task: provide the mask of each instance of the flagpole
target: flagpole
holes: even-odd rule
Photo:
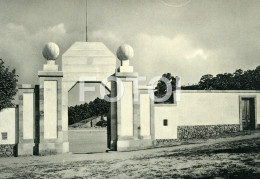
[[[88,5],[87,1],[89,0],[86,0],[86,43],[88,40],[88,17],[87,13],[88,9],[88,7],[87,3]]]

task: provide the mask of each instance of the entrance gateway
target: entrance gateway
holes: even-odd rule
[[[116,58],[112,52],[102,43],[94,42],[75,42],[62,56],[62,68],[63,76],[62,83],[63,87],[62,91],[63,95],[63,103],[62,105],[64,122],[64,126],[68,128],[68,107],[69,103],[68,99],[69,91],[78,83],[90,83],[101,84],[103,80],[107,78],[115,73],[116,65]],[[107,130],[68,130],[69,151],[75,153],[83,153],[104,152],[108,149],[110,141],[108,141],[110,134],[106,132],[110,132],[110,125]],[[103,84],[111,91],[111,86],[108,82],[108,84]],[[87,96],[89,92],[83,91],[84,95]],[[84,85],[83,90],[85,90],[85,85],[83,84],[78,85],[80,86]],[[108,120],[111,119],[109,115]],[[80,92],[77,93],[80,95]],[[98,88],[95,90],[99,90]]]
[[[259,128],[260,124],[259,118],[260,111],[257,107],[257,100],[260,100],[260,91],[218,91],[216,90],[182,91],[181,101],[174,100],[173,104],[155,104],[153,100],[153,90],[152,86],[139,86],[135,89],[138,75],[130,64],[129,60],[133,55],[133,49],[128,45],[123,45],[118,48],[117,56],[121,63],[120,67],[116,69],[116,57],[106,48],[104,44],[95,42],[75,42],[62,56],[62,68],[60,71],[55,63],[59,53],[59,49],[57,45],[53,43],[48,43],[43,50],[43,54],[47,61],[42,70],[38,72],[39,81],[39,85],[34,86],[30,85],[19,85],[19,132],[18,155],[48,154],[63,153],[69,152],[68,127],[68,92],[77,82],[91,82],[98,83],[107,78],[116,79],[110,83],[102,82],[110,89],[112,98],[118,97],[120,99],[111,102],[109,131],[108,144],[110,150],[124,151],[142,149],[171,143],[178,139],[200,138],[207,136],[213,136],[228,133]],[[177,93],[173,92],[174,99]],[[201,101],[198,106],[196,101]],[[135,97],[139,97],[136,102]],[[123,86],[124,92],[121,92]]]
[[[150,109],[150,98],[147,87],[139,88],[137,92],[133,89],[133,84],[138,75],[130,65],[129,60],[133,55],[133,50],[131,46],[127,45],[123,45],[118,48],[117,56],[121,62],[120,68],[116,69],[116,58],[112,52],[102,43],[98,42],[75,42],[62,56],[62,71],[59,70],[55,62],[59,54],[59,47],[53,43],[47,43],[43,50],[43,55],[47,61],[42,70],[38,72],[39,80],[39,85],[34,88],[32,85],[22,85],[19,89],[19,96],[22,106],[26,99],[26,103],[31,103],[35,112],[35,116],[27,119],[23,111],[19,109],[20,118],[19,123],[19,134],[18,155],[46,154],[63,153],[69,152],[68,127],[68,96],[69,90],[79,82],[101,83],[111,77],[115,77],[116,81],[112,81],[104,85],[109,89],[111,97],[115,99],[120,92],[120,100],[111,102],[107,139],[109,150],[118,150],[120,151],[139,148],[144,148],[152,146],[150,115],[150,110],[143,112],[141,121],[137,115],[139,107]],[[138,92],[141,98],[139,103],[134,102],[134,97]],[[29,124],[33,131],[25,130]],[[121,86],[124,86],[124,92],[121,96]],[[95,148],[91,148],[89,152],[95,152]],[[28,93],[30,97],[27,99]]]

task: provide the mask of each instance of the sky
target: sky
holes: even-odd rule
[[[183,84],[190,84],[197,83],[202,75],[207,74],[215,75],[219,73],[232,72],[240,68],[244,70],[253,69],[260,64],[260,1],[255,0],[141,0],[88,0],[88,41],[94,41],[102,42],[114,53],[121,44],[128,44],[133,47],[135,54],[134,58],[130,62],[139,75],[147,77],[147,83],[153,76],[160,76],[164,73],[169,72],[175,76],[180,76]],[[86,31],[86,0],[0,0],[0,57],[12,68],[16,68],[20,83],[38,84],[37,72],[41,69],[46,62],[41,53],[44,44],[51,41],[57,43],[60,48],[61,55],[76,41],[85,41]],[[61,67],[61,58],[56,61]]]

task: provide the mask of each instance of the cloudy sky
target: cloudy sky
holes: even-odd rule
[[[134,47],[135,55],[131,62],[135,69],[140,75],[145,76],[149,79],[167,72],[180,76],[183,84],[190,84],[198,82],[201,76],[209,73],[214,75],[218,73],[233,72],[240,67],[245,70],[254,68],[260,64],[260,1],[256,0],[142,0],[88,0],[88,35],[89,41],[102,41],[114,53],[119,45],[125,43],[129,44]],[[85,41],[86,9],[86,0],[0,0],[0,57],[10,66],[17,69],[19,76],[19,83],[38,83],[37,71],[41,69],[45,61],[41,54],[42,47],[47,42],[51,41],[55,42],[60,46],[61,54],[65,52],[75,41]],[[57,62],[61,64],[61,58]]]

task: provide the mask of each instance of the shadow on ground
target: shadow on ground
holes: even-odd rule
[[[248,178],[260,178],[260,139],[258,138],[252,139],[229,142],[223,142],[205,146],[193,147],[188,149],[184,147],[177,151],[173,146],[172,148],[153,150],[155,151],[148,154],[144,152],[138,154],[139,150],[135,153],[138,155],[131,157],[124,157],[125,155],[129,155],[129,153],[119,153],[111,158],[92,160],[87,159],[83,161],[78,161],[57,163],[53,161],[48,164],[41,164],[41,158],[29,165],[19,166],[15,163],[11,165],[0,164],[0,178],[239,178],[243,179]],[[99,154],[91,154],[93,158]]]

